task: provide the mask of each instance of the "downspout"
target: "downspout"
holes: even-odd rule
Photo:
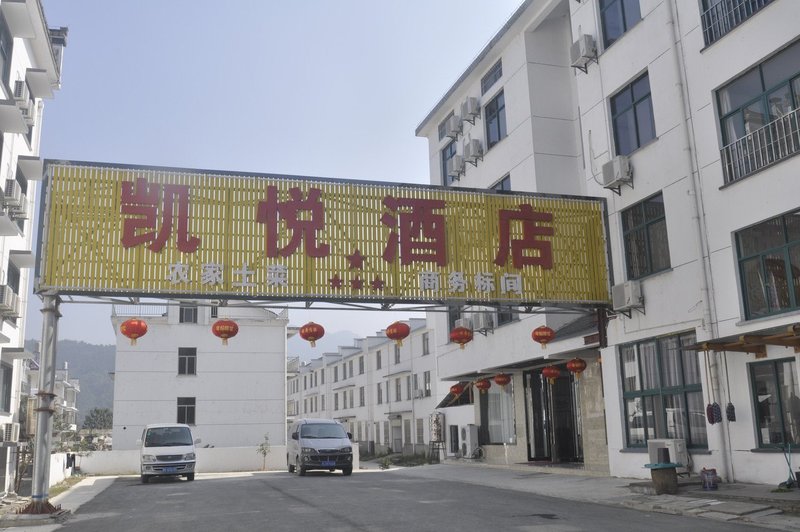
[[[713,278],[710,270],[707,237],[707,229],[705,223],[702,196],[702,189],[699,182],[699,165],[694,151],[695,139],[691,109],[690,96],[687,85],[687,79],[683,45],[681,35],[679,17],[674,0],[668,0],[668,23],[672,30],[675,65],[683,110],[682,125],[686,142],[684,149],[691,172],[689,183],[690,189],[689,194],[693,197],[692,212],[696,233],[697,253],[702,269],[701,293],[703,314],[702,327],[712,338],[718,336],[718,330],[713,301]],[[722,467],[721,476],[731,482],[735,481],[734,469],[730,449],[730,437],[729,426],[727,423],[722,433],[721,451]],[[715,353],[708,352],[703,355],[709,358],[711,389],[713,397],[722,397],[720,386],[721,376],[721,369]]]

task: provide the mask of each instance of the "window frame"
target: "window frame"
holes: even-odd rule
[[[196,397],[177,397],[177,423],[180,423],[192,426],[196,425]]]
[[[484,120],[485,124],[486,152],[490,150],[508,136],[505,106],[504,90],[502,88],[491,100],[484,105]],[[493,141],[493,135],[492,130],[496,127],[497,139]]]
[[[797,387],[797,362],[796,357],[786,357],[788,358],[775,359],[753,362],[748,364],[748,372],[750,380],[750,388],[753,405],[753,421],[755,425],[758,448],[767,449],[783,448],[786,444],[786,436],[789,431],[786,420],[784,403],[792,400],[783,398],[780,384],[778,381],[778,364],[791,363],[794,377],[795,390]],[[755,385],[755,369],[760,366],[768,366],[772,366],[772,375],[777,393],[778,405],[777,411],[780,417],[782,444],[774,443],[763,443],[763,433],[759,430],[762,415],[759,407],[758,394]],[[795,442],[789,445],[795,445],[800,442]]]
[[[627,0],[607,0],[604,7],[604,1],[600,0],[598,5],[603,45],[604,49],[608,48],[618,41],[642,20],[641,13],[641,7],[638,0],[634,0],[638,10],[638,18],[629,25],[628,24],[626,13]],[[621,17],[620,21],[622,28],[622,32],[618,36],[611,40],[607,39],[607,21],[606,14],[610,12],[616,5],[620,5],[620,10]]]
[[[198,324],[198,306],[194,304],[189,304],[181,303],[179,309],[179,323]]]
[[[654,141],[658,138],[653,103],[653,94],[649,79],[649,71],[646,71],[621,88],[609,97],[609,108],[613,133],[615,155],[628,156]],[[617,119],[624,117],[629,111],[633,113],[636,140],[635,145],[627,153],[620,150],[619,129],[617,125]],[[640,129],[642,122],[639,116],[639,106],[648,101],[649,118],[652,125],[652,137],[643,139]],[[647,77],[648,91],[645,95],[636,98],[634,94],[634,86]],[[620,108],[615,109],[617,101],[625,95],[630,98],[630,103],[625,106],[619,105]]]
[[[455,139],[452,140],[443,147],[441,151],[441,161],[442,183],[445,186],[450,186],[456,180],[447,174],[447,162],[457,155],[457,144]]]
[[[671,258],[669,242],[669,234],[667,230],[666,207],[663,196],[663,192],[659,192],[620,211],[620,226],[622,235],[627,279],[632,280],[638,280],[671,269]],[[633,243],[632,237],[640,233],[644,235],[645,255],[644,260],[645,266],[639,266],[639,272],[633,270],[636,266],[629,259],[629,255],[632,251]],[[663,215],[656,218],[648,218],[646,206],[655,199],[661,197],[660,205],[663,205]],[[656,270],[653,266],[656,244],[664,245],[665,249],[661,250],[666,256],[667,265]],[[667,233],[662,242],[651,242],[650,229],[660,223],[664,223],[664,229]],[[626,215],[635,209],[640,210],[641,223],[626,228]]]
[[[178,375],[189,376],[197,376],[197,347],[178,347]]]
[[[502,77],[502,58],[500,58],[490,67],[481,79],[481,95],[485,95]]]

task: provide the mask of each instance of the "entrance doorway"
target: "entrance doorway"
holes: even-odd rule
[[[580,408],[580,387],[576,385],[573,375],[567,371],[565,366],[557,366],[561,371],[561,375],[550,385],[539,368],[524,373],[526,414],[527,414],[528,460],[533,461],[547,461],[552,463],[573,462],[583,462],[583,456]]]

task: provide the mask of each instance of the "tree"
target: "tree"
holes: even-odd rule
[[[266,459],[271,449],[268,435],[264,435],[264,440],[257,448],[257,453],[261,454],[263,458],[263,469],[266,470]]]
[[[93,408],[87,415],[83,423],[83,428],[91,430],[111,429],[113,425],[113,415],[111,410],[107,408]]]

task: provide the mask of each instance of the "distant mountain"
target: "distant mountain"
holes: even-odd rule
[[[312,348],[309,343],[301,338],[298,333],[288,341],[288,357],[299,356],[302,361],[306,362],[312,359],[319,357],[324,353],[338,352],[338,346],[353,346],[356,335],[350,331],[338,331],[334,332],[327,332],[321,339],[316,341],[316,346]]]
[[[63,369],[65,361],[68,365],[69,378],[79,379],[80,391],[77,398],[78,416],[78,424],[80,428],[86,414],[94,408],[113,408],[113,381],[110,374],[114,371],[115,345],[96,345],[70,340],[62,340],[57,342],[56,353],[56,369]],[[26,343],[26,349],[33,352],[38,350],[38,342],[29,339]]]

